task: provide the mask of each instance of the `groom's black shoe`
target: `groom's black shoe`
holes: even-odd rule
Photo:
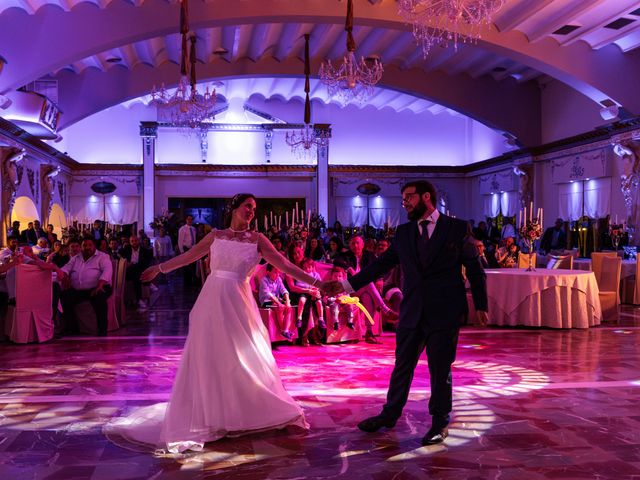
[[[431,427],[431,428],[422,439],[421,444],[425,446],[441,443],[447,438],[448,434],[448,429],[445,425],[445,427]]]
[[[366,419],[362,421],[358,424],[358,428],[362,431],[372,433],[377,431],[384,427],[387,428],[393,428],[397,421],[397,419],[393,419],[383,415],[378,415]]]

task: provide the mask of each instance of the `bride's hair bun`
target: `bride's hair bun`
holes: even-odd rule
[[[231,223],[231,219],[233,211],[241,205],[249,198],[251,198],[255,201],[256,199],[254,195],[250,193],[238,193],[232,197],[230,201],[226,205],[224,211],[224,219],[225,227],[229,227]]]

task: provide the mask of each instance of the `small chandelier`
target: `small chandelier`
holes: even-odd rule
[[[383,72],[383,65],[377,57],[370,57],[366,59],[362,56],[359,62],[355,56],[356,45],[352,34],[353,26],[353,5],[352,0],[348,0],[345,27],[347,34],[347,52],[341,65],[334,67],[330,61],[322,62],[319,72],[320,79],[327,87],[329,95],[333,96],[337,94],[345,103],[352,101],[363,102],[373,94],[374,87],[381,79]]]
[[[171,96],[163,84],[159,90],[154,87],[152,91],[152,102],[160,108],[170,111],[172,122],[177,127],[192,129],[198,128],[203,121],[214,118],[216,99],[215,89],[210,91],[208,85],[203,95],[198,93],[196,77],[196,35],[189,32],[188,7],[188,0],[181,0],[180,21],[180,30],[182,38],[181,61],[181,77],[176,90]],[[190,66],[189,76],[187,76],[187,62]],[[190,48],[187,52],[187,38],[190,43]]]
[[[399,15],[407,22],[412,24],[414,37],[421,46],[425,58],[434,46],[447,47],[451,41],[457,50],[458,43],[475,42],[481,37],[480,30],[485,26],[490,25],[494,14],[504,5],[505,0],[398,0]],[[465,33],[460,31],[461,27],[466,29]]]
[[[304,89],[305,93],[305,103],[304,126],[300,131],[287,132],[285,138],[286,143],[291,147],[292,152],[299,156],[304,156],[308,155],[319,146],[327,146],[329,142],[330,134],[327,130],[319,130],[310,124],[311,111],[311,107],[309,94],[310,90],[310,82],[309,78],[310,74],[309,45],[309,34],[305,34],[305,85]]]

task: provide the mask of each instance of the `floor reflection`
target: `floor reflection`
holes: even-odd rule
[[[167,400],[186,334],[188,306],[196,294],[171,284],[146,314],[132,312],[127,326],[108,338],[70,337],[39,345],[0,345],[0,478],[74,479],[287,478],[373,478],[377,479],[468,478],[632,478],[640,476],[640,417],[637,413],[640,384],[640,310],[623,306],[619,322],[589,330],[463,329],[454,373],[455,415],[446,444],[421,448],[419,440],[429,426],[427,412],[428,381],[426,360],[419,363],[407,409],[395,429],[371,435],[359,432],[354,425],[364,417],[378,412],[384,399],[394,356],[394,335],[386,334],[381,345],[351,344],[307,348],[280,346],[274,352],[287,388],[304,408],[313,430],[304,435],[297,432],[277,431],[207,444],[203,452],[176,457],[163,457],[121,449],[107,441],[101,433],[102,424],[137,407]]]

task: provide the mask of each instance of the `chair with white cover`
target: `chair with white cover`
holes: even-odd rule
[[[121,293],[124,286],[124,280],[118,284],[118,272],[122,263],[126,266],[126,260],[120,259],[118,262],[118,268],[112,268],[112,293],[107,300],[107,330],[112,331],[117,330],[120,326],[118,319],[118,310],[116,300],[116,296],[117,288]],[[78,328],[80,332],[84,334],[95,335],[97,331],[97,319],[91,303],[87,300],[79,303],[75,307],[75,315],[78,322]]]
[[[616,255],[615,257],[608,256],[602,257],[600,276],[600,281],[596,278],[599,290],[599,295],[602,311],[602,317],[603,321],[610,320],[617,320],[618,314],[618,309],[620,302],[619,290],[621,271],[622,259]]]
[[[573,270],[573,263],[574,257],[571,255],[565,255],[559,256],[553,255],[549,255],[548,261],[546,267],[546,268],[551,269],[562,269]]]
[[[636,256],[636,263],[635,274],[623,278],[621,282],[621,302],[636,305],[640,304],[640,263]]]
[[[609,252],[591,252],[591,270],[593,271],[596,278],[596,282],[600,285],[600,280],[602,268],[602,262],[604,257],[612,258],[616,258],[617,256],[616,252],[611,251]]]
[[[5,333],[11,341],[16,343],[43,342],[50,340],[54,334],[54,327],[52,319],[52,271],[42,270],[34,265],[23,264],[17,266],[8,273],[7,283],[14,280],[14,288],[9,287],[11,299],[15,299],[15,304],[8,305],[5,323]]]
[[[519,253],[518,256],[518,268],[528,268],[529,266],[529,258],[531,255],[531,265],[536,265],[536,258],[537,254],[534,252],[529,254],[523,253]]]

